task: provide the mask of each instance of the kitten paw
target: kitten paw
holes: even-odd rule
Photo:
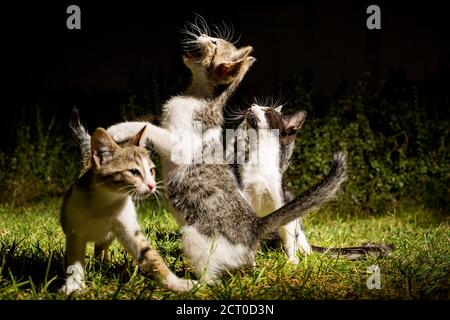
[[[183,279],[179,278],[174,275],[170,275],[169,278],[166,283],[166,287],[170,290],[178,293],[187,292],[191,290],[196,286],[199,284],[196,280]]]
[[[83,282],[80,283],[71,279],[68,279],[65,285],[64,285],[60,288],[60,292],[61,292],[67,295],[70,295],[76,292],[78,292],[83,290],[87,287],[86,286]]]
[[[298,250],[302,255],[307,256],[311,254],[312,252],[312,250],[310,246],[308,245],[306,246],[300,245]]]
[[[293,264],[295,265],[299,264],[300,260],[299,261],[298,257],[294,256],[295,257],[290,257],[288,258],[288,262]]]
[[[247,62],[249,65],[250,66],[255,62],[258,60],[254,57],[250,56],[246,58]]]

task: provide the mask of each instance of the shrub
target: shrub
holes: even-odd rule
[[[14,205],[50,196],[61,195],[67,188],[77,174],[78,162],[76,146],[69,140],[61,134],[60,126],[55,123],[55,115],[48,121],[43,120],[40,115],[40,107],[35,107],[18,127],[16,143],[13,152],[9,154],[1,153],[0,158],[0,201]]]
[[[397,80],[398,75],[393,72],[378,92],[370,92],[365,81],[359,83],[353,95],[348,98],[334,101],[328,99],[328,104],[318,106],[313,103],[319,100],[311,86],[309,91],[305,91],[302,77],[298,77],[290,86],[292,99],[289,112],[300,109],[306,109],[310,114],[298,137],[291,167],[286,175],[290,177],[290,183],[297,191],[303,190],[324,176],[329,169],[333,153],[340,150],[346,150],[348,154],[349,177],[336,204],[349,211],[362,209],[371,212],[378,212],[395,208],[399,201],[425,205],[446,214],[449,212],[450,161],[448,152],[449,148],[449,122],[445,112],[440,111],[436,102],[444,96],[428,96],[420,83]],[[321,118],[313,116],[318,114],[317,108],[324,114]],[[434,101],[435,105],[430,106],[430,101]],[[435,116],[442,112],[442,117]]]

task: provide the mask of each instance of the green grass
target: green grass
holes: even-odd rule
[[[312,244],[327,246],[357,245],[366,241],[393,243],[396,249],[390,256],[357,261],[338,259],[315,253],[305,258],[296,266],[288,264],[280,247],[263,245],[257,256],[257,269],[245,268],[228,272],[217,285],[198,288],[187,294],[175,294],[165,289],[149,275],[138,269],[116,241],[112,247],[112,262],[107,265],[93,259],[93,245],[88,246],[86,261],[87,290],[70,298],[77,299],[391,299],[449,299],[450,259],[450,231],[448,219],[438,218],[421,208],[405,209],[373,217],[358,213],[337,213],[328,208],[311,215],[306,221],[306,232]],[[58,213],[60,200],[51,200],[26,207],[16,208],[0,205],[0,299],[67,299],[57,291],[64,281],[64,236],[59,225]],[[151,203],[139,208],[139,218],[146,233],[170,266],[179,276],[194,277],[188,262],[183,258],[179,228],[168,211],[156,209]],[[381,289],[367,289],[366,282],[369,276],[366,268],[375,264],[381,268]]]

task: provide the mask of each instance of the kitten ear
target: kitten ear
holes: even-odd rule
[[[296,134],[297,132],[301,127],[305,121],[306,120],[307,112],[305,111],[300,111],[291,116],[287,119],[286,124],[287,132],[290,134]]]
[[[145,125],[135,136],[131,138],[130,143],[131,145],[138,146],[145,146],[146,142],[147,134],[143,134],[147,132],[147,125]]]
[[[276,108],[274,110],[281,113],[281,112],[283,105],[281,105]]]
[[[240,56],[241,54],[241,59],[244,59],[249,56],[252,51],[253,51],[253,47],[251,46],[247,46],[245,47],[244,47],[240,49],[239,50]]]
[[[248,46],[238,50],[238,53],[234,56],[234,60],[233,62],[221,63],[217,68],[217,74],[219,78],[219,79],[224,80],[228,79],[229,77],[233,77],[237,75],[243,63],[253,50],[253,47],[249,46]]]
[[[237,75],[242,64],[244,60],[240,60],[236,62],[226,63],[222,63],[218,66],[216,70],[218,78],[221,80],[226,80],[231,77],[233,77]]]
[[[98,169],[103,163],[110,161],[115,152],[117,148],[120,148],[103,128],[97,128],[92,135],[91,140],[91,145],[93,161]]]

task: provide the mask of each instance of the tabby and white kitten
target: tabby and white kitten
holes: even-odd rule
[[[171,272],[157,251],[151,247],[150,243],[142,232],[137,221],[135,207],[132,200],[132,196],[144,198],[150,195],[156,190],[155,167],[148,155],[148,151],[142,146],[145,127],[124,146],[117,145],[103,128],[99,128],[93,133],[91,141],[92,156],[90,168],[76,181],[65,195],[61,211],[61,224],[66,237],[67,280],[61,291],[70,294],[85,287],[84,280],[84,261],[87,242],[95,242],[95,254],[98,256],[106,250],[115,237],[135,259],[143,270],[154,273],[168,289],[178,292],[189,291],[195,285],[192,281],[181,279]]]
[[[247,158],[254,157],[254,161],[234,164],[233,168],[244,195],[251,205],[258,217],[263,217],[277,209],[292,199],[289,191],[283,181],[283,175],[289,164],[294,148],[296,135],[306,119],[306,112],[300,111],[291,116],[285,116],[281,114],[281,105],[275,108],[253,104],[245,113],[245,118],[236,131],[235,140],[231,140],[230,150],[247,153]],[[283,242],[285,251],[290,262],[297,264],[299,260],[296,254],[298,250],[305,255],[311,253],[311,248],[304,233],[302,218],[298,218],[280,227],[278,232]],[[249,141],[251,129],[256,143],[252,147]],[[245,156],[238,154],[238,158]]]
[[[223,121],[223,108],[228,98],[234,91],[254,61],[250,56],[251,47],[237,49],[230,42],[201,33],[193,36],[189,43],[196,49],[195,54],[187,54],[183,59],[192,72],[193,81],[186,95],[173,98],[164,105],[164,116],[161,128],[149,124],[149,140],[161,156],[165,175],[168,179],[167,194],[172,207],[172,211],[182,225],[183,250],[193,265],[197,276],[204,282],[214,282],[224,271],[254,263],[255,253],[261,240],[281,226],[317,208],[335,195],[346,175],[346,158],[341,154],[336,155],[329,175],[320,183],[276,211],[262,218],[258,218],[241,191],[234,175],[226,163],[222,154],[209,154],[208,163],[198,163],[196,157],[219,147],[223,150],[221,132]],[[118,124],[109,128],[108,132],[118,141],[127,140],[142,122]],[[214,98],[214,91],[220,83],[228,85],[224,91]]]

